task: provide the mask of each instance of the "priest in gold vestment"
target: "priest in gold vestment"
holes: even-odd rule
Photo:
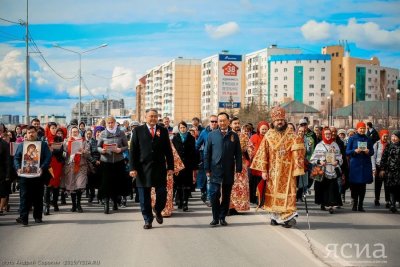
[[[296,224],[297,211],[296,204],[296,176],[304,175],[304,160],[305,150],[303,138],[297,136],[291,129],[287,127],[287,122],[285,118],[285,110],[280,107],[276,107],[271,110],[272,127],[265,135],[255,156],[252,163],[251,168],[262,172],[262,178],[267,181],[267,187],[265,191],[265,200],[264,209],[271,214],[271,225],[280,225],[289,228]]]

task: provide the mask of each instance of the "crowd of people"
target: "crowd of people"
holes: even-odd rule
[[[29,125],[17,125],[13,130],[0,123],[0,215],[6,215],[10,208],[8,201],[10,194],[19,190],[19,217],[15,220],[24,226],[28,225],[29,212],[33,206],[33,218],[36,223],[41,223],[44,215],[59,211],[59,205],[66,205],[66,199],[70,198],[71,212],[83,212],[82,199],[85,193],[89,203],[96,202],[103,205],[104,214],[110,214],[127,205],[127,198],[134,199],[140,206],[144,221],[143,229],[151,229],[154,218],[160,224],[177,209],[186,212],[190,210],[190,198],[196,187],[200,190],[202,200],[206,206],[211,207],[212,219],[210,226],[227,226],[226,217],[249,211],[251,204],[271,214],[271,225],[280,225],[289,228],[296,224],[297,211],[296,202],[302,201],[314,189],[315,203],[332,214],[346,202],[346,193],[349,189],[353,212],[365,212],[364,202],[367,184],[374,182],[375,190],[374,206],[380,206],[380,196],[383,185],[385,206],[393,213],[397,212],[396,202],[400,201],[400,131],[396,130],[391,133],[386,129],[375,130],[371,122],[358,122],[355,129],[338,129],[334,127],[311,125],[306,117],[295,123],[287,122],[284,108],[276,107],[270,113],[271,121],[260,121],[255,127],[250,123],[242,123],[238,117],[233,117],[224,112],[209,117],[207,126],[203,127],[199,118],[193,118],[191,125],[181,120],[173,128],[168,117],[160,119],[156,109],[147,110],[144,123],[126,121],[120,125],[112,115],[89,128],[83,123],[73,119],[68,126],[61,126],[51,121],[42,129],[39,119],[33,119]],[[31,176],[26,176],[24,166],[28,162],[24,144],[38,143],[39,164]]]

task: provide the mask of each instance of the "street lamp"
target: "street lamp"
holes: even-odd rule
[[[390,99],[391,95],[389,94],[387,94],[387,102],[388,100],[387,105],[387,112],[388,120],[387,118],[388,124],[387,122],[387,127],[389,130],[390,124]]]
[[[354,109],[353,105],[354,99],[354,93],[355,85],[353,84],[350,85],[351,93],[351,128],[354,128],[353,122],[354,114]]]
[[[330,122],[331,106],[331,96],[329,96],[327,97],[328,103],[328,110],[327,114],[328,122],[328,126],[330,126]]]
[[[62,47],[57,44],[54,44],[54,48],[55,47],[74,53],[77,54],[79,57],[79,105],[78,109],[79,109],[78,121],[81,122],[81,90],[82,76],[81,63],[81,59],[82,55],[91,51],[99,49],[107,46],[109,44],[103,44],[94,48],[82,51],[77,51],[69,49]]]
[[[330,113],[331,121],[331,125],[334,126],[333,117],[333,100],[334,92],[332,89],[330,92],[330,108],[331,106]]]
[[[399,128],[399,103],[400,89],[397,89],[396,92],[397,97],[396,106],[397,110],[396,114],[397,122],[397,131]]]

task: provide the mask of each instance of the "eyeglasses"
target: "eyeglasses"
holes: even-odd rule
[[[209,121],[212,123],[217,123],[219,121]]]

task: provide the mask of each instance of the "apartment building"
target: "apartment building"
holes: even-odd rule
[[[147,71],[145,78],[145,82],[144,105],[145,109],[154,108],[158,110],[160,118],[168,116],[172,122],[176,124],[180,121],[191,121],[192,118],[200,115],[200,102],[201,80],[200,76],[201,62],[197,59],[191,59],[177,58],[153,68]]]
[[[268,66],[268,60],[269,56],[275,55],[292,54],[299,54],[302,52],[301,49],[293,48],[280,48],[276,45],[272,45],[267,48],[262,49],[245,55],[245,77],[246,81],[245,86],[245,100],[244,104],[248,105],[252,103],[256,104],[260,106],[266,106],[268,102],[267,88],[270,81],[268,75],[269,71]]]
[[[330,55],[312,54],[296,54],[292,55],[274,55],[269,57],[268,64],[269,71],[267,93],[267,106],[274,106],[290,100],[295,100],[306,104],[318,110],[325,111],[328,109],[328,97],[330,97],[331,83],[331,64]]]

